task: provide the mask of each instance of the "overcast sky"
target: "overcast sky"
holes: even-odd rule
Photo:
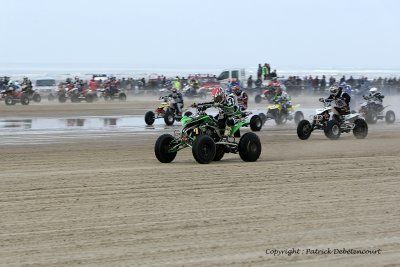
[[[367,68],[400,68],[400,1],[395,0],[196,0],[22,0],[1,0],[0,31],[2,36],[0,44],[0,64],[19,63],[82,64],[111,64],[125,66],[209,66],[247,66],[267,62],[279,68],[338,68],[342,67]]]

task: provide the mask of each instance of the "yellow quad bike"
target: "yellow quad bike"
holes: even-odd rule
[[[157,108],[153,111],[147,111],[145,114],[145,122],[147,125],[151,125],[154,123],[155,119],[164,118],[164,120],[165,124],[169,126],[174,124],[174,120],[180,121],[180,120],[182,116],[177,114],[177,111],[175,107],[175,101],[172,97],[164,96],[165,97],[160,97],[161,102]]]
[[[299,122],[304,119],[304,115],[302,111],[297,111],[295,110],[299,108],[300,104],[294,105],[295,106],[289,105],[284,113],[283,109],[283,103],[278,101],[274,101],[274,103],[269,105],[267,108],[267,112],[266,114],[262,113],[258,114],[264,124],[267,120],[273,119],[277,125],[281,125],[286,123],[289,120],[294,120],[294,121],[297,126]]]

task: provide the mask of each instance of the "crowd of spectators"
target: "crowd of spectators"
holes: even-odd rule
[[[286,79],[282,79],[283,84],[286,86],[287,90],[295,94],[305,93],[306,94],[316,94],[325,93],[326,90],[333,85],[337,84],[341,85],[345,84],[351,86],[352,90],[357,90],[362,92],[367,90],[372,87],[377,87],[378,89],[390,94],[396,94],[400,93],[400,78],[392,77],[387,77],[383,78],[381,77],[373,79],[369,79],[363,76],[358,78],[353,78],[353,75],[348,78],[342,76],[339,80],[332,76],[328,78],[323,74],[322,77],[309,75],[302,78],[298,76],[290,76]]]

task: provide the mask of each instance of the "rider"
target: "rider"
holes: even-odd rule
[[[175,103],[173,104],[176,111],[176,115],[178,115],[178,116],[182,114],[182,109],[184,105],[184,102],[182,94],[179,92],[178,92],[176,88],[173,88],[171,92],[172,93],[167,96],[173,98],[175,101]]]
[[[369,90],[369,95],[367,96],[363,96],[364,99],[368,101],[371,106],[373,110],[380,112],[378,111],[382,110],[383,104],[383,100],[384,96],[381,92],[380,93],[376,87],[374,87]]]
[[[248,105],[248,97],[247,93],[243,91],[239,85],[237,85],[233,87],[233,91],[237,98],[238,103],[241,111],[245,111],[247,109]]]
[[[226,94],[223,88],[217,87],[212,91],[213,101],[211,102],[202,103],[198,104],[194,103],[191,107],[196,107],[202,105],[206,109],[212,107],[218,108],[219,112],[216,118],[218,121],[218,126],[223,132],[223,136],[228,137],[231,131],[231,127],[235,124],[233,118],[235,114],[239,109],[239,107],[236,96],[233,94]]]
[[[291,106],[291,98],[287,93],[287,92],[282,90],[280,86],[278,86],[275,91],[275,94],[273,98],[272,97],[273,102],[278,103],[282,105],[282,112],[283,114],[287,114],[288,112],[288,108],[292,107]]]
[[[192,95],[196,94],[197,90],[200,88],[199,82],[194,78],[192,78],[189,83],[190,91],[190,92]]]
[[[338,105],[334,107],[338,114],[342,116],[345,115],[350,114],[350,106],[349,106],[351,98],[349,94],[345,92],[344,91],[342,86],[335,86],[337,85],[330,87],[330,96],[325,100],[332,100],[334,101],[341,100],[339,104]],[[320,99],[323,100],[323,99],[324,98]]]
[[[32,90],[33,86],[32,85],[31,79],[30,81],[28,77],[24,77],[23,79],[22,86],[25,91],[29,91]]]
[[[17,94],[22,91],[22,88],[18,82],[11,80],[10,80],[8,84],[8,87],[11,87],[14,93]]]

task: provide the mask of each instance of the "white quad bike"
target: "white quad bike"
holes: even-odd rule
[[[385,112],[385,109],[389,106],[383,106],[382,104],[371,99],[366,99],[366,101],[362,103],[360,107],[359,112],[366,120],[369,124],[375,124],[380,118],[381,120],[385,119],[386,123],[391,124],[395,122],[396,118],[395,114],[393,110],[389,110]]]
[[[315,129],[322,130],[329,139],[334,140],[338,139],[341,133],[348,133],[352,131],[354,136],[358,139],[364,139],[368,134],[368,126],[366,122],[359,113],[353,113],[342,116],[338,113],[334,107],[343,107],[345,104],[344,100],[340,99],[334,100],[320,98],[319,101],[324,103],[324,108],[316,109],[315,115],[313,115],[311,121],[305,120],[300,121],[297,128],[297,134],[300,140],[307,140]]]

